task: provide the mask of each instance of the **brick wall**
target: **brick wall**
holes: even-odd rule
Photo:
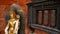
[[[5,13],[6,5],[0,5],[0,34],[4,34],[5,22]]]

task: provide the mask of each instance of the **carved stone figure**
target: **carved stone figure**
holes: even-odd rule
[[[24,24],[25,18],[22,7],[16,4],[14,4],[7,10],[6,19],[6,23],[5,34],[26,34],[24,33],[25,29],[25,22]]]

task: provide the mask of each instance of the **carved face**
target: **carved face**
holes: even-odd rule
[[[15,18],[16,15],[14,11],[12,10],[10,10],[10,16],[11,18]]]
[[[15,16],[19,19],[21,17],[18,15]]]

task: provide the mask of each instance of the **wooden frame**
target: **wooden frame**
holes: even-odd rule
[[[57,32],[60,33],[60,17],[59,19],[60,15],[60,4],[59,6],[60,3],[55,1],[44,1],[40,2],[35,2],[37,3],[34,2],[26,4],[28,5],[28,22],[29,26],[32,30],[37,29],[42,30],[48,32],[53,33],[53,34]],[[36,24],[36,11],[39,10],[45,10],[46,9],[53,9],[57,11],[57,28],[55,29],[56,28],[52,28],[40,25]]]

